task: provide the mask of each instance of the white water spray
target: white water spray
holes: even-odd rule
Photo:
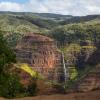
[[[64,73],[65,83],[67,81],[69,76],[68,69],[67,70],[65,60],[64,53],[62,51],[62,60]]]

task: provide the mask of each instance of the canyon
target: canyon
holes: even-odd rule
[[[22,39],[17,45],[15,49],[17,62],[20,63],[26,63],[35,71],[41,74],[44,78],[45,79],[47,79],[47,81],[53,81],[59,83],[66,82],[70,80],[71,78],[71,74],[75,76],[76,77],[77,75],[78,74],[74,75],[72,71],[75,69],[84,70],[84,68],[90,66],[91,64],[91,70],[92,68],[92,67],[96,66],[95,71],[91,72],[84,73],[83,77],[76,81],[75,91],[89,91],[100,87],[100,83],[99,85],[100,79],[99,81],[100,75],[99,77],[100,72],[98,71],[97,73],[96,69],[100,70],[99,65],[95,64],[93,65],[92,63],[94,62],[93,59],[97,59],[92,55],[100,55],[100,54],[95,54],[98,53],[99,51],[99,48],[97,53],[97,51],[96,46],[92,43],[83,43],[81,44],[81,48],[79,47],[78,49],[76,45],[72,44],[71,49],[70,47],[64,51],[63,51],[57,47],[57,42],[49,37],[38,34],[32,33],[27,33],[29,34],[25,34],[25,35]],[[98,62],[99,64],[99,61]],[[75,67],[76,66],[78,67]],[[24,75],[23,76],[24,78]]]

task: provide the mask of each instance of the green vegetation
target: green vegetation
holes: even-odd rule
[[[0,96],[2,96],[8,98],[31,96],[36,95],[37,91],[36,79],[39,78],[43,78],[38,73],[34,71],[26,64],[16,65],[20,66],[20,70],[24,71],[30,75],[33,79],[27,87],[23,87],[21,83],[20,82],[20,78],[17,74],[9,73],[8,68],[9,70],[9,64],[11,67],[11,63],[15,63],[16,61],[14,52],[12,49],[16,47],[17,43],[21,40],[25,33],[33,32],[34,33],[45,35],[51,37],[57,41],[59,49],[64,52],[65,60],[72,64],[73,65],[69,66],[73,68],[69,69],[70,75],[70,80],[67,82],[63,84],[64,88],[66,89],[75,88],[77,82],[81,80],[83,77],[87,75],[92,68],[91,69],[90,65],[85,65],[85,68],[81,69],[81,67],[82,61],[79,66],[76,61],[80,59],[80,54],[87,50],[89,53],[90,51],[88,50],[95,50],[96,48],[95,44],[100,42],[100,16],[98,15],[93,15],[81,17],[76,17],[68,15],[48,14],[28,13],[22,13],[4,12],[0,12],[0,31],[2,34],[0,33]],[[84,57],[81,57],[83,61]],[[62,85],[61,83],[59,86]]]
[[[63,45],[71,43],[78,43],[85,42],[90,43],[99,42],[100,40],[100,24],[93,24],[95,23],[90,24],[84,23],[85,24],[79,23],[81,24],[72,24],[58,27],[54,29],[50,32],[50,36],[52,37],[61,44]]]
[[[16,60],[15,59],[15,55],[12,50],[8,47],[7,43],[2,34],[0,32],[0,74],[3,70],[3,67],[7,64],[12,63],[10,62],[15,62]],[[12,53],[11,54],[11,52],[12,52]]]
[[[14,46],[18,41],[16,40],[20,40],[22,34],[28,33],[31,32],[36,33],[40,33],[44,35],[47,35],[53,38],[57,41],[58,41],[60,45],[65,45],[71,43],[89,42],[88,43],[94,42],[98,42],[100,39],[100,19],[99,21],[100,16],[98,15],[93,15],[81,17],[76,17],[68,15],[50,14],[33,13],[29,13],[11,12],[0,12],[0,30],[4,32],[2,33],[9,34],[9,36],[7,35],[7,39],[10,45]],[[12,33],[11,35],[10,33]]]
[[[13,75],[5,73],[6,74],[1,74],[0,77],[0,96],[2,96],[8,98],[13,98],[20,94],[22,90],[23,89],[21,83],[20,85],[19,78],[15,75]]]
[[[30,76],[35,78],[38,79],[43,79],[42,75],[32,69],[29,65],[25,63],[20,63],[22,64],[17,64],[16,67],[21,69],[29,74],[30,74]]]
[[[0,96],[8,98],[20,97],[21,93],[23,96],[28,96],[32,95],[31,96],[36,94],[37,87],[36,86],[36,80],[32,81],[31,84],[28,85],[28,87],[24,88],[20,82],[20,76],[19,78],[18,73],[14,74],[13,72],[11,73],[9,73],[9,66],[12,66],[11,63],[15,63],[16,62],[15,55],[12,49],[8,48],[10,47],[8,46],[6,41],[2,34],[0,32]],[[32,73],[30,72],[31,70],[31,69],[27,72]],[[22,69],[24,69],[23,66]],[[28,67],[27,68],[28,70]]]
[[[33,71],[31,67],[29,66],[27,65],[29,64],[21,64],[20,68],[28,73],[33,77],[37,77],[37,72]]]
[[[19,91],[20,87],[21,87],[19,82],[17,76],[9,74],[7,71],[7,67],[9,63],[10,64],[16,61],[15,58],[15,56],[13,52],[7,45],[7,43],[4,38],[2,34],[0,32],[0,96],[2,96],[10,98],[15,97],[15,96]]]
[[[23,35],[24,34],[16,33],[12,33],[6,36],[5,37],[7,42],[9,46],[13,48],[16,47],[17,43],[22,39]]]
[[[15,14],[11,13],[7,13],[9,14],[5,13],[5,14],[3,13],[1,14],[0,15],[0,23],[1,27],[0,25],[0,30],[5,32],[5,33],[9,32],[10,33],[25,33],[29,32],[40,33],[44,33],[48,31],[50,29],[55,26],[57,26],[57,22],[49,19],[45,19],[34,14],[30,14],[26,13],[25,14],[21,13],[13,13]]]
[[[78,71],[77,71],[76,67],[73,67],[69,69],[70,76],[70,80],[75,80],[78,75]]]

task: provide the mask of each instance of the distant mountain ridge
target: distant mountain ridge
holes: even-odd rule
[[[100,15],[99,14],[97,15],[93,15],[79,16],[65,15],[60,14],[48,13],[39,13],[25,12],[16,12],[4,11],[0,11],[0,14],[7,14],[19,16],[18,15],[28,16],[32,16],[44,18],[46,18],[50,19],[48,18],[52,19],[50,18],[57,19],[73,19],[71,18],[75,19],[73,18],[78,19],[80,18],[83,19],[81,18],[86,19],[90,20],[88,19],[92,20],[94,18],[98,18],[99,17],[100,19]]]
[[[100,19],[100,15],[96,15],[80,16],[64,15],[59,14],[47,13],[39,13],[23,12],[14,12],[4,11],[0,11],[0,29],[1,31],[14,32],[34,32],[45,33],[50,30],[54,28],[55,27],[56,27],[69,24],[77,23],[81,23],[89,21],[97,20],[98,22]]]
[[[88,15],[86,16],[76,16],[61,22],[62,25],[73,23],[78,23],[90,21],[95,19],[99,19],[100,21],[100,15]]]

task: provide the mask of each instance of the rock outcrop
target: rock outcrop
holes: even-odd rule
[[[20,42],[16,47],[16,49],[15,49],[17,61],[21,63],[28,63],[33,69],[34,70],[40,73],[46,78],[50,80],[58,80],[58,77],[57,72],[58,68],[57,66],[59,65],[61,58],[60,60],[61,55],[56,46],[54,40],[45,36],[44,36],[30,33],[26,35],[25,35]]]

